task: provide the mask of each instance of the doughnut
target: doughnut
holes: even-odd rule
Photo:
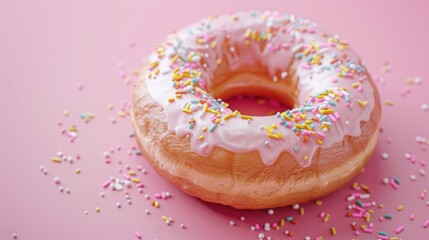
[[[169,35],[165,41],[156,46],[155,51],[143,60],[133,94],[133,106],[132,115],[136,138],[143,155],[158,172],[181,190],[205,201],[231,206],[238,209],[263,209],[302,203],[319,198],[341,187],[360,172],[372,154],[376,145],[380,126],[381,110],[379,95],[374,82],[357,54],[350,48],[349,43],[338,36],[326,32],[310,21],[287,14],[251,11],[206,18]],[[257,96],[278,101],[285,107],[284,111],[269,116],[251,116],[229,108],[226,100],[241,95]]]

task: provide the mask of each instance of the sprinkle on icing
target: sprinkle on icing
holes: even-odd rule
[[[191,135],[191,149],[198,154],[208,156],[216,145],[235,152],[248,152],[257,150],[265,164],[272,164],[281,152],[286,151],[294,155],[302,166],[309,166],[318,147],[326,148],[339,141],[346,135],[356,136],[360,135],[360,121],[368,120],[374,104],[372,91],[368,82],[365,68],[361,66],[358,56],[350,50],[349,44],[336,35],[329,35],[322,32],[312,22],[289,15],[281,15],[277,13],[237,13],[233,18],[225,16],[206,19],[173,35],[163,44],[157,47],[148,64],[147,82],[151,95],[164,107],[171,128],[178,136]],[[228,108],[228,104],[221,99],[215,99],[208,90],[215,69],[226,64],[231,70],[238,69],[241,64],[251,64],[259,59],[267,68],[274,82],[290,81],[288,61],[293,61],[292,67],[296,69],[300,93],[299,97],[300,105],[292,109],[288,109],[273,116],[259,117],[244,115]],[[243,51],[251,52],[246,55]]]

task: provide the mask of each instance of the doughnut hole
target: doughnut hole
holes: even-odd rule
[[[215,72],[208,90],[211,95],[215,98],[219,98],[228,103],[231,110],[237,110],[246,115],[263,116],[273,115],[277,113],[291,109],[300,105],[298,99],[299,95],[298,82],[295,76],[295,70],[290,66],[287,72],[287,76],[282,78],[282,72],[278,71],[274,76],[270,76],[266,67],[259,63],[251,65],[246,65],[240,66],[237,70],[231,71],[226,64],[218,68]],[[261,104],[265,102],[269,104]]]

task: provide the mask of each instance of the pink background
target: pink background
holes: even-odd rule
[[[139,67],[141,59],[152,51],[156,43],[164,39],[168,33],[211,14],[221,14],[240,10],[263,9],[276,10],[310,19],[324,28],[342,35],[361,56],[372,74],[383,77],[385,84],[378,84],[383,100],[394,100],[394,106],[383,106],[382,133],[375,153],[365,171],[354,180],[367,184],[371,189],[371,200],[384,204],[384,209],[374,208],[374,229],[388,232],[391,237],[398,226],[405,225],[405,230],[398,236],[404,239],[429,239],[429,228],[425,229],[421,225],[429,216],[428,196],[418,198],[424,188],[429,188],[428,177],[419,175],[418,169],[429,170],[427,166],[420,165],[420,161],[428,161],[427,144],[416,144],[415,136],[429,137],[429,111],[424,111],[419,107],[424,103],[429,104],[428,42],[427,25],[429,21],[427,1],[392,1],[388,0],[366,1],[233,1],[229,0],[203,1],[161,1],[157,0],[135,1],[18,1],[0,1],[0,90],[1,118],[0,217],[0,239],[12,239],[12,233],[17,233],[20,239],[134,239],[134,230],[140,231],[144,239],[258,239],[258,232],[250,231],[250,226],[256,223],[274,222],[288,216],[294,216],[298,225],[287,224],[279,231],[263,232],[275,239],[289,239],[282,232],[293,229],[296,239],[321,236],[325,239],[352,239],[351,222],[365,223],[360,219],[346,218],[346,198],[351,191],[349,184],[340,190],[322,199],[322,206],[316,206],[313,202],[304,204],[305,216],[289,207],[276,209],[272,216],[265,211],[242,211],[206,203],[183,194],[163,179],[140,156],[129,156],[125,153],[135,145],[134,139],[127,137],[132,130],[129,116],[123,119],[116,114],[123,101],[130,101],[132,87],[125,84],[119,73],[117,62],[125,63],[124,70],[130,78],[134,78],[129,72]],[[119,161],[134,167],[140,164],[147,169],[148,175],[138,174],[145,184],[144,191],[152,197],[155,192],[168,191],[174,196],[167,200],[160,200],[161,208],[155,208],[134,188],[128,189],[133,205],[127,206],[124,197],[125,191],[117,192],[102,188],[102,184],[112,176],[122,176],[117,171]],[[71,165],[67,163],[55,164],[49,160],[58,151],[82,158]],[[75,124],[80,132],[73,144],[61,132],[58,121],[65,127]],[[382,178],[395,176],[402,180],[398,190],[381,183]],[[119,145],[123,150],[113,153],[111,166],[104,163],[103,152]],[[92,112],[96,117],[86,125],[79,117],[80,112]],[[61,185],[71,190],[71,194],[61,193],[53,181],[54,176],[60,177]],[[409,77],[421,77],[422,85],[407,85],[404,80]],[[404,158],[406,151],[415,154],[418,163],[413,164]],[[384,61],[390,62],[393,70],[389,73],[381,72]],[[326,224],[317,215],[323,211],[332,215]],[[393,219],[379,222],[378,217],[386,213],[393,213]],[[362,233],[357,239],[376,239],[376,234]],[[169,226],[162,221],[162,215],[172,217],[175,222]],[[338,230],[336,238],[329,235],[332,225]],[[39,169],[42,164],[49,172],[45,177]],[[408,87],[411,92],[404,97],[399,94]],[[402,212],[395,211],[398,204],[405,204]],[[380,157],[383,152],[389,153],[389,157],[386,161]],[[115,111],[108,111],[107,104],[114,104]],[[63,117],[62,110],[69,111],[70,117]],[[408,178],[413,173],[417,179],[414,183]],[[409,215],[415,213],[415,221],[409,221]],[[83,172],[78,175],[73,172],[79,167]],[[111,117],[116,117],[117,124],[110,123]],[[84,90],[76,89],[79,83],[83,84]],[[115,205],[118,201],[123,204],[120,210]],[[104,199],[98,195],[103,191],[107,194]],[[228,226],[232,219],[238,226]],[[188,229],[182,230],[179,224],[185,224]],[[96,206],[101,208],[101,213],[95,213]],[[145,209],[151,210],[150,216],[144,213]],[[246,221],[239,221],[242,215]]]

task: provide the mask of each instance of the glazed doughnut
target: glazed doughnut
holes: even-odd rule
[[[370,157],[376,145],[381,115],[379,95],[373,81],[356,53],[351,50],[348,43],[336,35],[331,35],[318,28],[315,24],[307,20],[274,12],[244,12],[205,19],[172,34],[145,60],[133,95],[133,121],[138,142],[143,154],[159,173],[185,192],[206,201],[227,205],[241,209],[257,209],[284,206],[316,199],[337,189],[350,180],[359,172]],[[271,116],[249,116],[229,108],[225,100],[239,95],[252,95],[275,99],[290,108]]]

